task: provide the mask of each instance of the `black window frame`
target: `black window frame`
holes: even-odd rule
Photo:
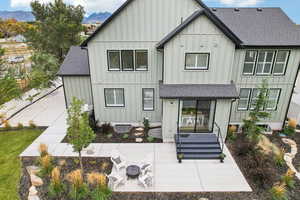
[[[242,73],[244,76],[251,76],[255,75],[257,66],[258,56],[258,52],[260,51],[256,50],[246,50],[245,57],[244,56],[244,61]],[[244,73],[244,71],[246,60],[245,62],[247,52],[250,52],[248,51],[252,51],[256,53],[254,64],[253,68],[252,73]]]
[[[121,51],[120,49],[121,61],[121,71],[134,71],[135,69],[135,50],[126,49],[122,49]],[[131,51],[132,53],[132,59],[131,61],[133,65],[132,68],[128,69],[124,69],[123,55],[123,51],[124,52],[126,51]]]
[[[291,50],[287,49],[280,49],[276,51],[276,55],[274,59],[272,70],[272,75],[275,76],[285,76],[286,72],[290,57],[291,53]],[[277,57],[279,51],[287,51],[288,53],[287,59],[284,67],[283,73],[274,73],[275,65],[276,65]]]
[[[198,71],[205,71],[209,70],[210,64],[210,53],[208,52],[185,52],[185,60],[184,67],[185,65],[184,69],[186,70],[195,71],[193,70]],[[187,55],[190,54],[198,54],[196,55],[200,54],[207,55],[207,66],[204,70],[204,68],[196,68],[190,69],[192,68],[187,68],[186,62],[187,60]]]
[[[148,55],[149,57],[148,50],[146,49],[135,49],[134,52],[134,67],[135,71],[148,71],[149,65],[149,59]],[[136,54],[138,51],[142,51],[146,52],[147,62],[146,69],[137,69],[137,63],[136,65],[137,61],[137,57]]]
[[[265,109],[263,110],[270,111],[277,111],[278,107],[278,105],[281,95],[282,89],[280,88],[269,88],[267,92],[267,100],[268,102],[269,100],[269,95],[268,97],[269,93],[270,90],[275,90],[279,91],[278,96],[276,102],[276,107],[273,109],[269,109],[268,110],[267,105],[264,106]],[[265,103],[267,104],[269,102]]]
[[[123,88],[104,88],[104,95],[105,107],[108,108],[124,108],[125,106],[125,89]],[[123,103],[122,107],[121,105],[117,106],[119,105],[115,106],[109,105],[107,104],[106,93],[107,90],[114,90],[112,89],[117,90],[122,90],[123,94]]]
[[[247,105],[245,109],[241,109],[240,110],[239,105],[240,98],[237,104],[237,111],[248,111],[249,109],[251,99],[252,95],[252,88],[240,88],[240,90],[239,97],[241,93],[241,90],[248,90],[249,92],[247,101]]]
[[[107,59],[108,71],[121,71],[122,69],[122,64],[121,55],[121,51],[119,50],[107,50]],[[119,68],[117,69],[112,69],[110,65],[110,60],[109,53],[112,52],[118,52],[119,54]]]
[[[143,111],[153,111],[155,110],[155,89],[153,88],[142,88],[142,103]],[[145,100],[144,91],[147,90],[152,90],[153,96],[152,98],[153,102],[153,108],[151,110],[149,109],[145,109]]]

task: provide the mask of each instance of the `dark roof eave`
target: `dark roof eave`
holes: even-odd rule
[[[57,74],[57,76],[64,77],[69,77],[67,76],[71,77],[75,77],[75,76],[79,77],[83,76],[90,77],[90,75],[88,74]]]
[[[275,45],[277,44],[273,45],[262,45],[264,44],[258,45],[251,45],[243,44],[238,47],[239,49],[248,48],[300,48],[300,44],[292,45]]]

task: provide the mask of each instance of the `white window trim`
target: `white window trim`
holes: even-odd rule
[[[185,70],[207,70],[209,69],[210,57],[210,55],[211,57],[210,52],[185,52],[185,62],[184,60],[185,64],[184,62],[185,68]],[[186,58],[188,54],[203,54],[207,55],[206,61],[207,65],[205,66],[197,66],[198,60],[198,56],[196,56],[195,64],[196,65],[191,67],[186,65]]]
[[[249,110],[254,110],[255,107],[253,107],[254,105],[253,106],[253,101],[258,100],[258,96],[261,94],[260,93],[259,88],[253,88],[251,94],[252,92],[249,106]],[[259,95],[256,97],[252,96],[254,95],[254,91],[257,90],[258,90],[258,94],[256,95]],[[263,108],[262,109],[263,111]]]
[[[238,111],[247,111],[249,107],[250,98],[252,93],[252,89],[250,88],[240,88],[240,93],[241,95],[241,90],[246,90],[250,91],[248,93],[247,99],[246,97],[244,98],[240,98],[239,101],[240,101],[241,100],[247,100],[247,102],[246,107],[242,108],[239,107],[239,102],[238,103],[237,107]]]
[[[256,70],[256,74],[259,75],[271,75],[272,73],[272,69],[274,61],[274,59],[276,52],[275,50],[260,50],[257,55],[258,57],[257,56]],[[273,51],[272,61],[270,62],[266,62],[268,51]],[[264,57],[264,61],[262,62],[259,61],[259,55],[261,52],[265,52]],[[270,64],[270,69],[269,73],[264,73],[264,71],[266,64]],[[262,72],[263,73],[257,72],[259,63],[263,63]]]
[[[274,65],[273,70],[274,71],[276,63],[277,64],[284,64],[283,71],[282,73],[274,73],[273,71],[273,75],[284,75],[285,73],[288,62],[290,55],[291,51],[290,53],[290,50],[278,50],[276,53],[276,57],[274,61]],[[284,51],[287,52],[287,55],[284,62],[277,62],[278,51],[279,53],[280,51]]]
[[[276,101],[275,102],[274,107],[270,108],[268,108],[266,104],[265,108],[266,110],[271,111],[276,111],[277,109],[278,104],[280,96],[281,90],[280,88],[272,88],[268,90],[268,96],[269,94],[269,91],[273,90],[277,91],[276,98],[274,98],[270,99]],[[270,100],[269,95],[268,98],[267,99],[268,103]]]
[[[258,52],[257,50],[247,50],[245,54],[244,62],[243,70],[242,74],[243,72],[243,75],[253,75],[255,71],[256,67]],[[245,61],[246,59],[246,55],[248,51],[252,51],[255,52],[255,60],[252,62],[247,62]],[[244,73],[245,64],[253,64],[252,72],[250,73]]]
[[[106,107],[125,107],[125,100],[124,89],[122,88],[106,88],[104,89],[105,101]],[[113,90],[113,92],[114,104],[108,104],[107,101],[106,90]],[[123,104],[119,104],[115,103],[117,102],[117,97],[116,90],[122,90],[123,94]]]

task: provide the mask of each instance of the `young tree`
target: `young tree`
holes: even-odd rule
[[[263,80],[263,81],[260,87],[257,96],[257,100],[253,103],[252,101],[254,108],[250,111],[249,116],[248,118],[243,120],[244,124],[243,128],[244,132],[251,141],[255,141],[256,143],[259,139],[260,134],[261,135],[264,130],[261,126],[258,125],[259,122],[264,119],[268,118],[270,115],[270,113],[264,111],[263,109],[267,102],[267,98],[268,84],[266,80]]]
[[[61,0],[55,0],[53,3],[45,4],[40,3],[38,0],[36,0],[31,3],[32,12],[36,19],[36,24],[35,28],[29,29],[25,34],[26,39],[34,49],[51,54],[58,58],[60,62],[62,62],[70,46],[80,44],[80,33],[83,29],[82,24],[81,25],[84,15],[84,11],[82,6],[77,6],[67,5]]]
[[[41,89],[51,87],[54,83],[55,78],[56,80],[56,75],[59,69],[59,66],[57,58],[50,54],[38,52],[33,55],[31,59],[32,61],[31,71],[29,75],[30,85],[31,88]]]
[[[73,97],[71,105],[68,110],[68,114],[67,123],[68,127],[67,132],[67,136],[69,143],[73,146],[73,150],[78,153],[79,157],[80,165],[82,171],[83,171],[83,167],[81,154],[82,150],[88,146],[92,141],[95,137],[95,134],[89,125],[88,113],[86,112],[82,112],[82,110],[83,102],[75,97]]]

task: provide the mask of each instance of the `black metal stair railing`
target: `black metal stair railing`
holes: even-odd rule
[[[220,127],[219,126],[215,121],[214,125],[215,123],[215,127],[217,130],[217,139],[220,145],[221,149],[221,153],[223,154],[224,146],[225,145],[224,142]]]

